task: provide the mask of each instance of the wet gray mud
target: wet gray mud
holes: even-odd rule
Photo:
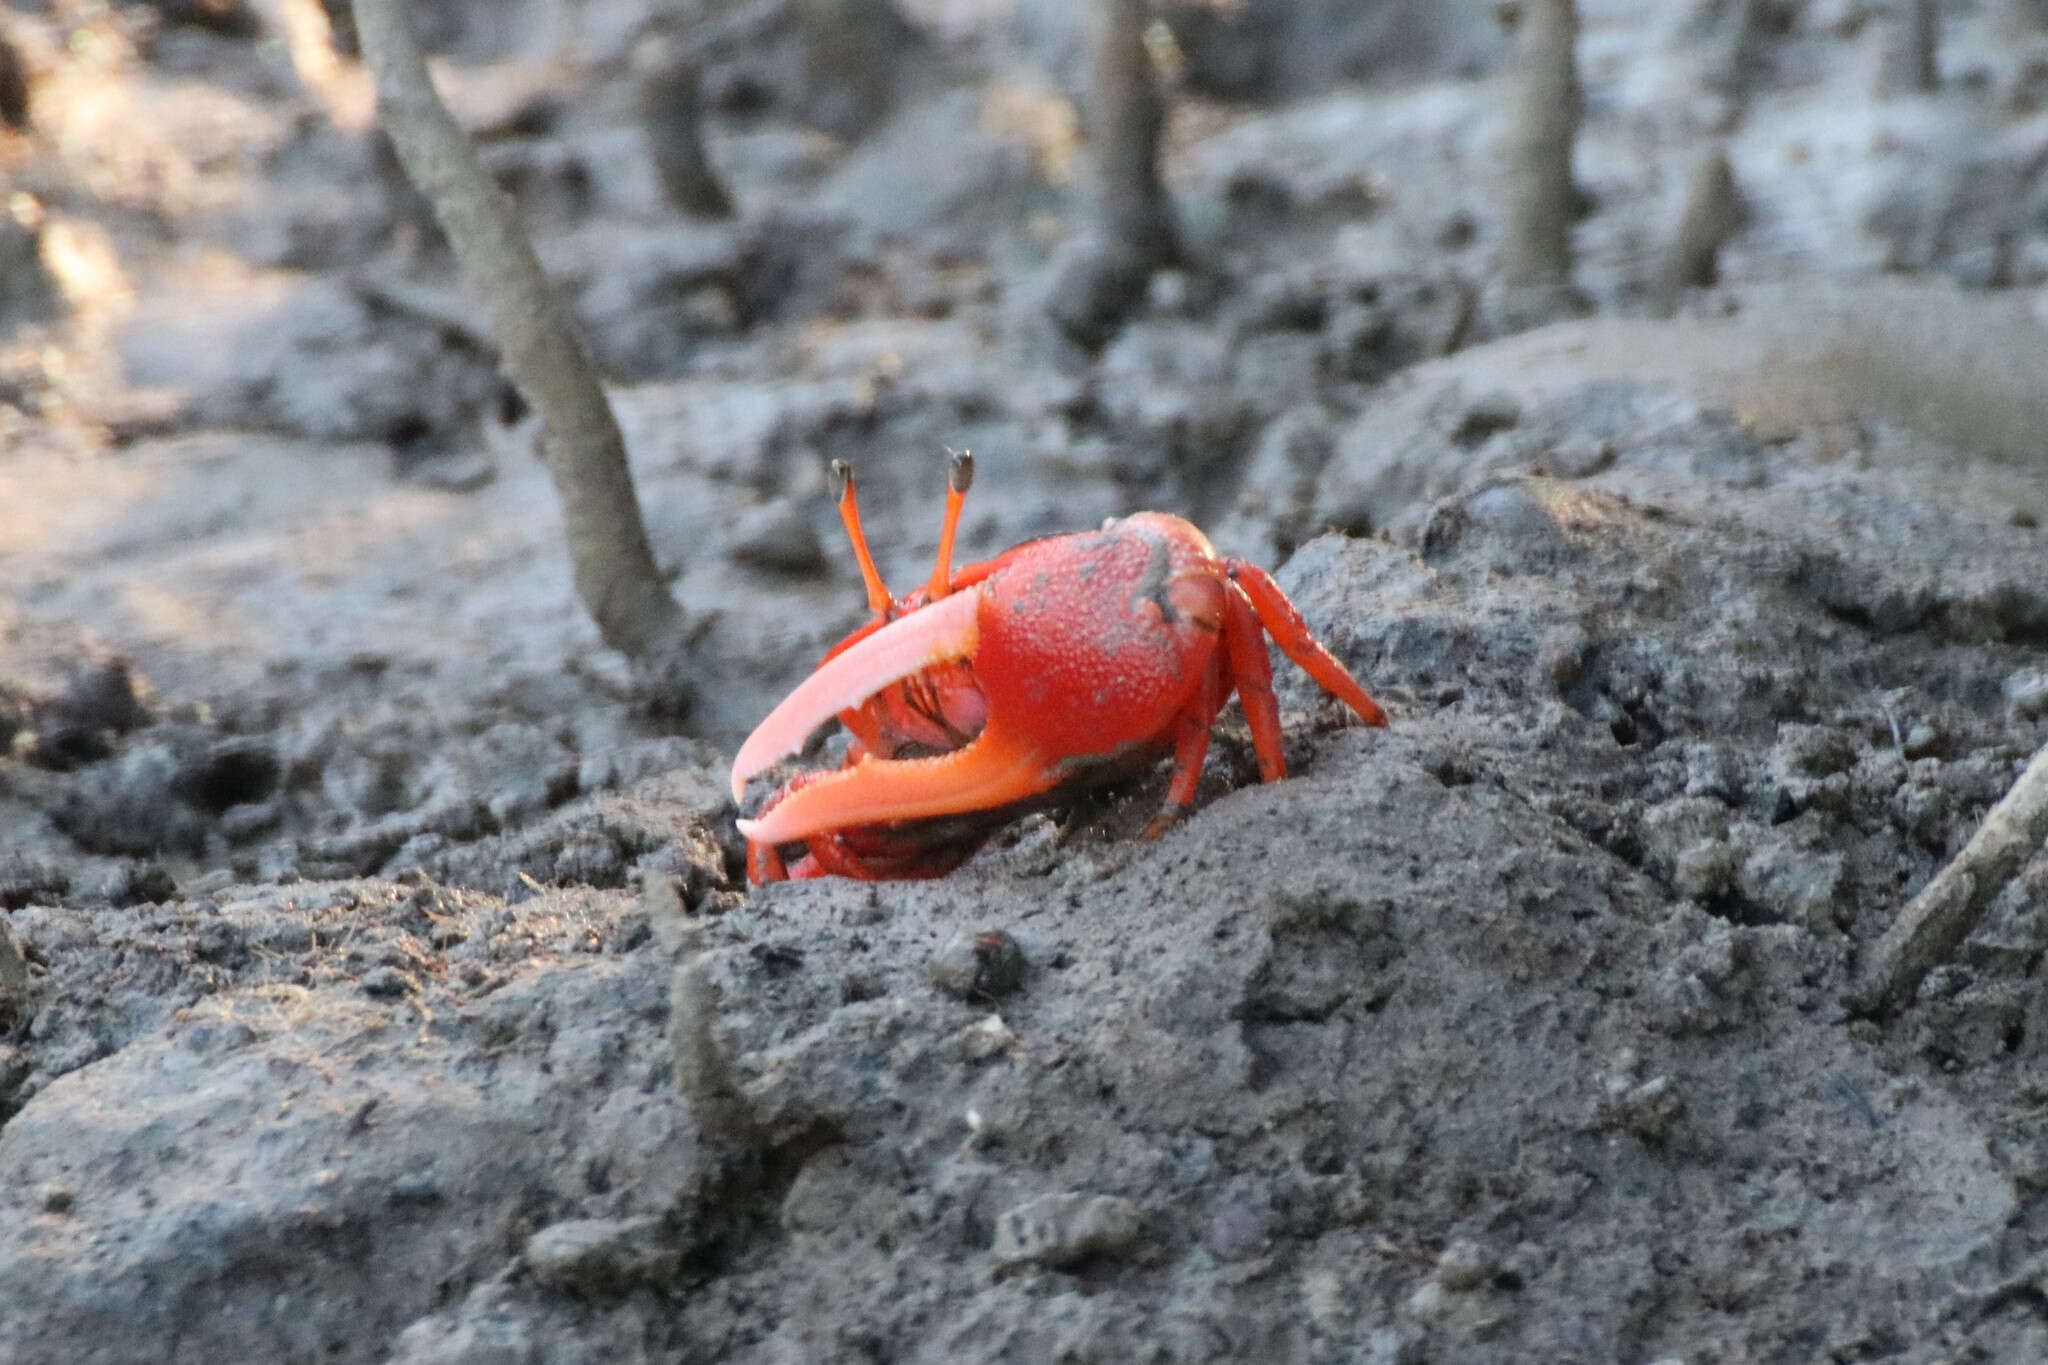
[[[905,6],[920,30],[877,117],[777,29],[705,69],[711,152],[741,212],[696,226],[664,209],[627,97],[642,6],[428,8],[456,104],[524,209],[610,376],[657,546],[698,626],[703,698],[688,717],[640,694],[579,613],[530,432],[447,261],[370,141],[360,72],[327,53],[315,5],[69,7],[6,10],[35,95],[31,130],[6,136],[13,222],[42,273],[0,303],[0,926],[0,1228],[0,1358],[25,1365],[244,1360],[483,1365],[592,1361],[2017,1362],[2048,1359],[2048,859],[2035,857],[1897,1019],[1858,1019],[1844,1004],[1870,945],[2048,739],[2048,462],[2010,440],[2039,394],[1986,378],[1956,421],[1885,316],[2037,346],[2048,227],[1996,198],[2037,123],[2047,37],[2026,5],[1950,7],[1940,93],[1873,96],[1885,16],[1819,2],[1772,8],[1764,73],[1733,94],[1715,6],[1586,6],[1581,286],[1600,316],[1511,336],[1489,286],[1490,6],[1363,20],[1274,3],[1226,43],[1215,10],[1187,20],[1167,179],[1197,252],[1098,356],[1069,351],[1042,320],[1043,284],[1077,203],[1070,124],[1079,35],[1064,7]],[[883,568],[903,588],[930,565],[948,445],[976,451],[965,555],[1151,505],[1188,514],[1276,577],[1393,719],[1368,731],[1286,662],[1277,666],[1290,779],[1261,786],[1243,717],[1226,710],[1192,815],[1144,843],[1165,773],[1010,828],[938,882],[744,884],[724,772],[737,739],[863,612],[822,466],[854,459]],[[1751,204],[1712,290],[1665,324],[1640,317],[1687,165],[1723,143]]]

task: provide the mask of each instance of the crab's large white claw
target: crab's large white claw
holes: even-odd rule
[[[739,820],[740,832],[752,842],[779,844],[850,826],[922,819],[998,808],[1045,791],[1059,780],[1060,767],[1047,764],[1029,743],[1009,736],[994,721],[965,747],[925,758],[893,760],[868,757],[851,767],[829,773],[793,791],[756,820]]]
[[[734,800],[739,800],[748,781],[783,758],[799,751],[813,730],[842,711],[854,707],[888,685],[934,664],[971,658],[978,641],[979,591],[958,591],[881,628],[823,664],[775,708],[744,741],[734,761],[731,777]]]

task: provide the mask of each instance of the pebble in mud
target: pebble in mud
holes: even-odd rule
[[[1706,899],[1724,892],[1735,879],[1743,863],[1742,851],[1728,840],[1710,839],[1692,844],[1681,852],[1675,861],[1673,873],[1673,886],[1680,894],[1696,899]]]
[[[394,999],[418,993],[418,982],[410,975],[388,966],[382,966],[368,971],[360,979],[359,986],[363,993],[375,999]]]
[[[1135,1203],[1121,1197],[1065,1193],[1044,1196],[1005,1211],[997,1220],[991,1252],[999,1269],[1033,1263],[1055,1268],[1070,1267],[1092,1256],[1126,1254],[1136,1246],[1144,1218]]]
[[[1633,1135],[1651,1144],[1661,1143],[1668,1135],[1672,1124],[1682,1111],[1683,1103],[1667,1076],[1661,1075],[1639,1084],[1633,1084],[1625,1077],[1610,1077],[1607,1082],[1607,1097],[1601,1109],[1601,1119],[1607,1126]]]
[[[2015,718],[2025,720],[2037,720],[2048,715],[2048,670],[2020,669],[2008,677],[2003,688],[2004,696]]]
[[[1016,1055],[1021,1047],[1015,1034],[999,1015],[990,1015],[961,1030],[956,1036],[962,1059],[971,1062],[985,1061],[999,1056]]]
[[[1436,1281],[1446,1290],[1454,1292],[1468,1292],[1487,1286],[1500,1271],[1499,1259],[1471,1239],[1458,1239],[1451,1242],[1440,1255],[1435,1268]]]
[[[1022,985],[1027,964],[1022,949],[1011,935],[1000,928],[956,935],[939,950],[927,965],[926,976],[940,990],[961,1000],[988,1001],[1013,993]]]
[[[1907,759],[1916,759],[1939,756],[1944,744],[1944,738],[1935,726],[1922,722],[1912,726],[1902,740],[1901,751]]]
[[[1809,852],[1790,840],[1766,837],[1748,852],[1736,883],[1741,895],[1776,920],[1800,926],[1813,933],[1828,934],[1835,930],[1836,907],[1845,883],[1845,857],[1839,852]]]
[[[656,1286],[675,1279],[681,1264],[681,1250],[664,1235],[663,1220],[655,1216],[627,1219],[583,1219],[556,1223],[535,1233],[525,1246],[525,1261],[537,1279],[551,1287],[585,1297],[615,1296],[643,1286]]]

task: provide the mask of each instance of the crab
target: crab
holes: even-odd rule
[[[1321,644],[1271,576],[1248,561],[1219,556],[1199,529],[1175,515],[1148,511],[1105,522],[1099,530],[1040,538],[955,572],[951,562],[956,530],[973,471],[971,456],[957,451],[949,464],[947,503],[936,563],[928,582],[898,597],[887,592],[862,532],[852,467],[833,463],[834,496],[861,570],[873,619],[841,641],[742,743],[730,774],[736,803],[750,780],[801,749],[815,729],[835,716],[852,736],[842,768],[803,772],[774,791],[751,819],[740,819],[752,882],[835,875],[867,879],[936,877],[956,869],[998,827],[1066,792],[1173,757],[1163,806],[1144,830],[1160,836],[1193,802],[1215,719],[1234,693],[1241,699],[1263,782],[1287,775],[1266,637],[1368,726],[1385,726],[1386,715],[1344,665]]]

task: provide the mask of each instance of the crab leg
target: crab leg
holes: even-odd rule
[[[1143,838],[1160,838],[1192,804],[1210,744],[1211,728],[1231,689],[1231,675],[1227,658],[1218,654],[1207,667],[1199,694],[1177,718],[1173,771],[1165,801],[1143,831]]]
[[[1272,684],[1272,668],[1264,634],[1252,601],[1240,587],[1235,586],[1226,594],[1224,616],[1224,643],[1227,665],[1234,680],[1253,739],[1262,781],[1276,781],[1285,777],[1286,770],[1278,706]]]
[[[1344,702],[1369,726],[1386,727],[1385,713],[1341,663],[1313,636],[1301,614],[1271,577],[1258,567],[1240,559],[1224,560],[1227,575],[1247,595],[1264,627],[1287,656],[1329,692]]]
[[[732,791],[738,801],[748,780],[783,758],[798,751],[813,730],[842,711],[856,706],[884,687],[936,663],[971,658],[978,643],[980,592],[959,592],[887,624],[826,661],[764,719],[742,745],[732,768]]]

